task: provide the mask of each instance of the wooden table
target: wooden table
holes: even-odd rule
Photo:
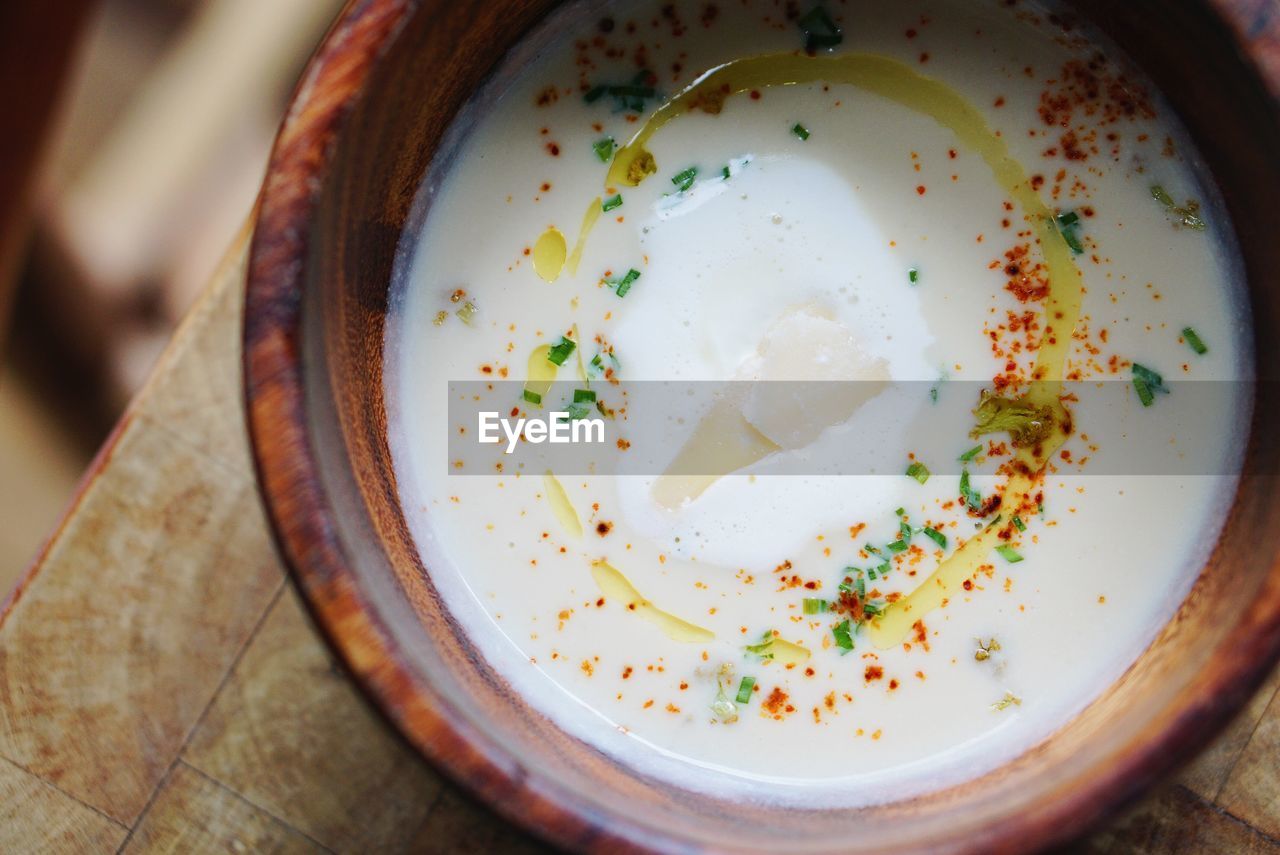
[[[544,847],[472,803],[413,754],[356,693],[311,627],[275,554],[257,496],[244,427],[240,383],[240,327],[247,233],[242,234],[88,473],[66,517],[0,616],[0,852],[91,851],[422,851],[449,852],[539,851]],[[1280,675],[1278,670],[1230,729],[1196,763],[1116,824],[1074,847],[1071,851],[1280,853]]]

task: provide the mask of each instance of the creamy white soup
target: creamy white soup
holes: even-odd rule
[[[425,566],[451,609],[488,661],[546,717],[638,770],[693,789],[799,804],[866,805],[976,777],[1044,739],[1121,676],[1187,594],[1221,527],[1250,405],[1247,315],[1230,228],[1197,154],[1158,94],[1108,43],[1037,4],[966,0],[791,3],[733,1],[573,5],[517,51],[455,123],[421,193],[422,228],[402,249],[386,342],[389,427],[400,497]],[[600,424],[609,466],[570,445],[543,459],[538,430]],[[473,409],[507,421],[491,444]]]

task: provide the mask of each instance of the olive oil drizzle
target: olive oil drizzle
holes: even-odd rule
[[[1044,303],[1044,333],[1024,402],[1039,407],[1049,407],[1055,417],[1047,436],[1033,447],[1017,448],[1012,471],[1002,491],[1002,507],[1009,516],[1030,505],[1047,461],[1068,437],[1069,418],[1060,400],[1069,346],[1082,308],[1082,279],[1069,248],[1056,227],[1053,212],[1043,203],[1020,163],[1009,152],[1002,138],[988,126],[982,114],[954,89],[892,58],[862,53],[812,57],[795,53],[762,55],[735,60],[712,69],[656,110],[626,144],[617,150],[606,179],[607,187],[636,186],[657,170],[656,158],[645,146],[664,125],[692,111],[719,113],[728,96],[763,88],[818,83],[847,84],[879,96],[932,119],[954,133],[960,144],[980,155],[998,184],[1020,207],[1034,231],[1044,260],[1049,288]],[[947,602],[989,557],[992,548],[999,544],[1003,526],[992,524],[960,545],[913,593],[890,605],[869,626],[871,642],[883,649],[899,644],[917,620]]]

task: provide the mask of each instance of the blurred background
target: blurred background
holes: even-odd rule
[[[0,82],[6,97],[4,131],[0,135],[0,600],[30,562],[72,497],[79,478],[252,208],[276,127],[300,70],[343,3],[334,0],[0,0]]]

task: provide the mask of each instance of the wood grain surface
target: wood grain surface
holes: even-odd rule
[[[338,668],[308,621],[272,547],[253,483],[239,389],[239,314],[243,296],[245,242],[241,238],[92,468],[66,517],[0,620],[0,852],[538,852],[544,847],[470,801],[416,756],[364,701]],[[1116,824],[1069,848],[1076,853],[1280,853],[1280,675],[1278,671],[1233,724],[1197,761]]]

